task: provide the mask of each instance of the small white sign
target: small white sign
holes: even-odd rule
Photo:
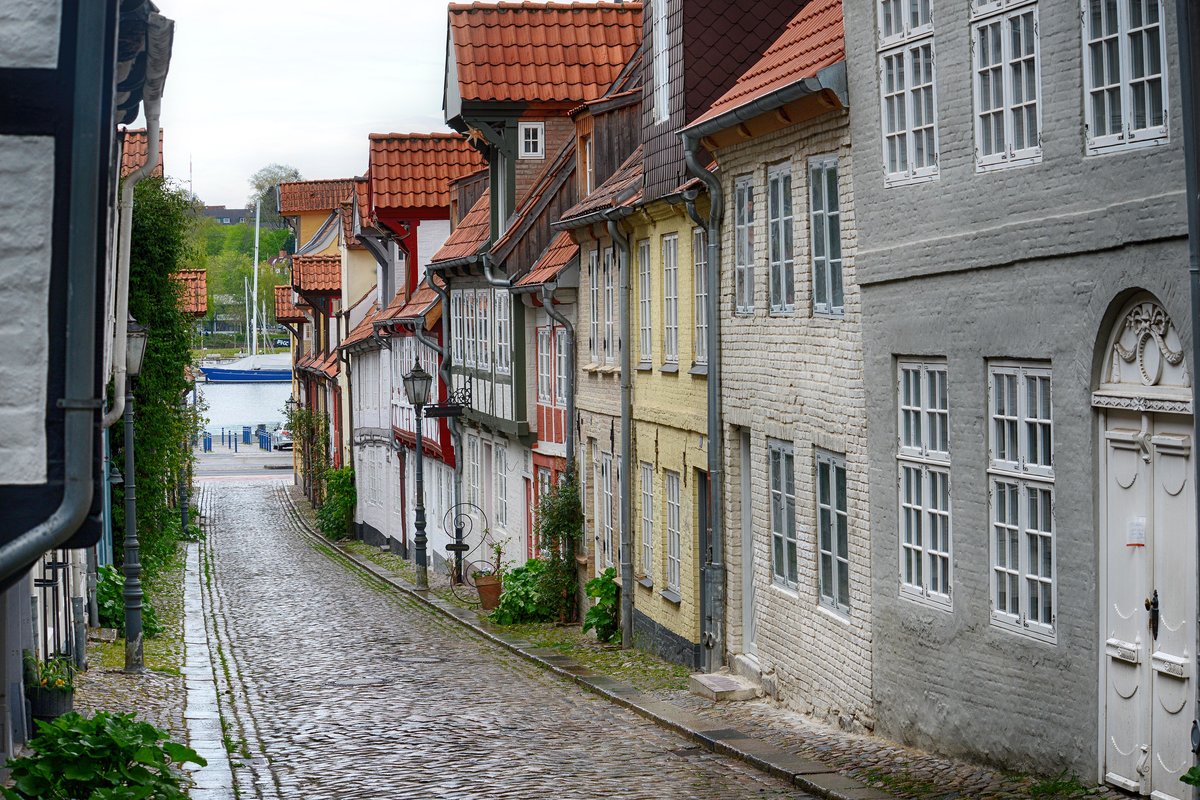
[[[1127,531],[1127,540],[1126,545],[1132,547],[1143,547],[1146,543],[1146,517],[1136,517],[1129,520]]]

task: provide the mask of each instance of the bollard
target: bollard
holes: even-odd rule
[[[233,438],[233,449],[236,454],[238,451],[238,444],[239,444],[236,438]]]
[[[242,439],[241,443],[249,445],[251,442],[251,426],[243,426],[242,433]]]

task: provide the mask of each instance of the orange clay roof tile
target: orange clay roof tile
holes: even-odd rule
[[[121,178],[126,177],[145,163],[148,155],[148,146],[149,142],[146,129],[125,129],[123,133],[121,168]],[[161,177],[163,173],[163,130],[160,126],[159,135],[159,149],[158,162],[151,174],[156,177]]]
[[[373,330],[373,323],[379,315],[380,311],[378,303],[373,303],[360,323],[355,327],[341,344],[339,349],[345,349],[366,340],[371,337]]]
[[[597,98],[612,84],[637,48],[641,39],[642,9],[641,2],[539,2],[517,2],[449,4],[449,22],[460,93],[463,102],[583,102]]]
[[[537,286],[554,280],[579,252],[579,247],[574,241],[569,232],[563,231],[558,233],[539,257],[530,272],[517,282],[516,286]]]
[[[375,208],[419,208],[444,207],[449,205],[449,181],[476,172],[486,164],[481,154],[458,133],[390,134],[370,134],[369,176],[371,201]]]
[[[574,206],[563,213],[560,219],[565,223],[600,210],[636,204],[641,199],[643,183],[643,148],[639,145],[626,159],[615,173]]]
[[[292,215],[304,212],[323,211],[327,213],[339,208],[340,204],[355,191],[353,179],[336,179],[332,180],[297,181],[279,183],[279,212],[284,215]]]
[[[275,286],[275,318],[277,322],[286,323],[300,323],[307,322],[308,318],[292,301],[292,286],[284,284]]]
[[[340,255],[295,255],[292,260],[292,282],[297,291],[320,294],[340,293],[341,261]]]
[[[179,298],[180,310],[185,314],[196,316],[204,316],[207,312],[207,274],[205,269],[186,269],[178,271],[174,276],[181,286]]]
[[[485,190],[480,197],[431,259],[432,263],[450,261],[476,255],[487,242],[490,234],[490,190]]]
[[[722,96],[704,113],[687,127],[692,127],[750,103],[773,92],[804,79],[815,76],[820,70],[845,59],[845,43],[842,7],[842,0],[811,0],[792,19],[781,36],[771,44],[760,59]]]

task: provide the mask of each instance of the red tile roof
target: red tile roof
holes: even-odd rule
[[[424,320],[424,325],[427,330],[433,329],[441,317],[440,298],[427,279],[419,285],[409,301],[391,319],[400,320]]]
[[[379,316],[380,310],[378,303],[373,303],[362,320],[355,327],[341,344],[339,349],[345,349],[362,342],[370,338],[374,330],[373,323]]]
[[[340,255],[295,255],[292,259],[292,284],[298,291],[321,294],[340,293],[341,261]]]
[[[279,183],[279,210],[282,215],[292,215],[304,212],[317,211],[332,212],[355,191],[353,179],[335,179],[331,180],[299,181]]]
[[[442,247],[436,252],[431,260],[432,263],[443,262],[476,255],[487,242],[490,235],[490,192],[486,189],[478,200],[445,241]]]
[[[616,172],[577,204],[563,213],[560,219],[565,223],[593,213],[597,211],[623,206],[634,206],[641,200],[643,184],[643,150],[640,145],[629,155]]]
[[[197,316],[204,316],[207,312],[207,274],[205,269],[185,269],[175,273],[174,277],[181,285],[179,298],[181,311],[186,314]]]
[[[121,165],[121,178],[126,177],[145,163],[148,153],[148,146],[149,142],[146,129],[124,129],[123,134],[123,139]],[[163,130],[160,126],[159,133],[159,146],[158,163],[150,174],[160,178],[163,174]]]
[[[538,2],[450,3],[449,22],[460,93],[463,102],[584,102],[600,96],[616,78],[641,42],[642,8],[641,2],[613,2],[539,3]]]
[[[331,352],[321,361],[313,365],[314,369],[322,373],[329,378],[336,378],[340,370],[340,362],[336,352]]]
[[[403,134],[370,134],[369,176],[371,201],[374,208],[433,208],[449,206],[449,181],[476,172],[487,164],[481,154],[462,136],[456,133]]]
[[[275,286],[275,321],[281,323],[300,323],[307,322],[308,318],[292,301],[292,286],[284,284]]]
[[[811,0],[794,16],[781,36],[771,44],[763,55],[724,95],[717,99],[709,109],[687,127],[692,127],[750,103],[757,99],[816,74],[822,69],[845,59],[845,42],[842,9],[842,0]]]
[[[516,286],[537,286],[554,280],[571,261],[577,256],[580,248],[574,241],[569,232],[559,232],[539,257],[530,272],[517,282]]]

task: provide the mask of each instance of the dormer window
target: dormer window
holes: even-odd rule
[[[519,140],[519,159],[543,159],[545,155],[545,126],[543,122],[522,122],[518,124]]]

